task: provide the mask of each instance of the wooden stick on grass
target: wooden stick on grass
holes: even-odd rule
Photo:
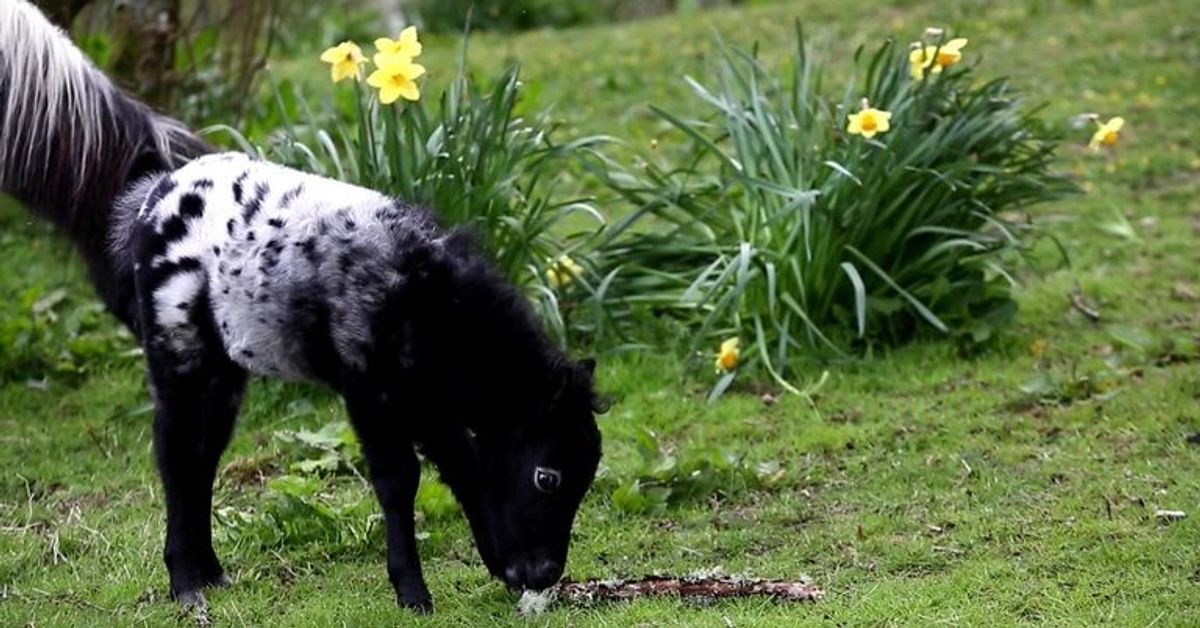
[[[823,598],[824,590],[802,581],[781,581],[720,576],[699,576],[679,578],[653,576],[638,580],[563,582],[540,595],[529,592],[522,596],[519,608],[523,614],[535,614],[544,610],[554,600],[586,605],[601,602],[626,601],[646,597],[676,596],[690,601],[711,602],[723,599],[762,596],[785,602],[816,601]]]

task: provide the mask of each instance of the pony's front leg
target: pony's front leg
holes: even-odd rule
[[[419,483],[420,467],[412,440],[394,430],[397,417],[388,416],[385,407],[373,400],[356,399],[347,395],[347,406],[360,440],[367,463],[370,479],[384,514],[387,546],[387,571],[400,605],[418,612],[427,613],[433,610],[432,599],[424,579],[415,539],[414,502]]]

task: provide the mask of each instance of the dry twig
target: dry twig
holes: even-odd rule
[[[1071,294],[1070,298],[1073,307],[1092,323],[1099,323],[1101,315],[1098,309],[1087,302],[1080,287],[1076,285]]]
[[[705,576],[678,578],[653,576],[641,580],[568,582],[559,585],[553,590],[557,598],[585,604],[607,601],[623,601],[642,597],[675,596],[690,600],[708,602],[720,599],[756,596],[765,596],[780,601],[792,602],[820,600],[824,595],[824,590],[802,581],[778,581],[717,576]]]

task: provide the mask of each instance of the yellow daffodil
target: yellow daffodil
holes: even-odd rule
[[[740,354],[740,338],[734,337],[726,340],[721,344],[715,360],[716,373],[728,372],[732,371],[737,367]]]
[[[347,41],[324,51],[320,57],[321,61],[331,64],[331,79],[335,83],[347,78],[359,79],[359,67],[365,60],[360,48],[355,43]]]
[[[934,74],[941,73],[943,69],[959,62],[962,58],[962,49],[968,44],[968,38],[955,38],[939,46],[931,45],[923,45],[919,42],[914,43],[909,55],[910,75],[917,80],[924,78],[926,70]]]
[[[919,80],[923,78],[927,67],[932,64],[932,54],[927,55],[924,45],[920,42],[914,42],[911,46],[909,57],[910,75],[914,80]]]
[[[890,128],[891,112],[871,108],[864,98],[861,111],[848,116],[847,132],[853,135],[860,135],[868,140],[878,134],[887,132]]]
[[[546,271],[546,277],[552,288],[557,288],[565,286],[572,282],[574,278],[582,274],[583,268],[569,256],[564,254],[560,256],[557,260],[552,261],[551,265]]]
[[[1100,150],[1101,146],[1106,146],[1111,147],[1116,145],[1126,120],[1121,117],[1114,117],[1101,125],[1097,119],[1098,128],[1094,133],[1089,143],[1089,147],[1094,151]]]
[[[383,37],[376,39],[374,44],[379,54],[394,54],[413,59],[419,56],[422,51],[422,46],[418,39],[417,27],[409,26],[402,31],[396,40]]]
[[[419,89],[415,81],[426,72],[425,68],[407,58],[396,55],[385,55],[381,58],[376,54],[377,69],[368,77],[367,82],[370,86],[379,89],[379,99],[382,104],[393,104],[400,96],[410,101],[417,101],[420,96]]]
[[[933,61],[935,73],[940,71],[940,68],[948,67],[961,61],[962,57],[962,50],[968,43],[968,38],[955,38],[936,48]]]

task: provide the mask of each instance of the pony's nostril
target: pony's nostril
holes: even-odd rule
[[[542,590],[548,588],[556,583],[562,575],[563,567],[557,562],[550,560],[544,560],[539,562],[531,570],[527,583],[528,587],[535,590]]]
[[[503,579],[508,588],[515,591],[525,589],[539,591],[554,585],[562,575],[563,568],[560,563],[550,560],[543,560],[530,562],[515,562],[506,567],[503,574]]]
[[[514,564],[507,566],[504,572],[504,580],[506,585],[513,590],[518,590],[522,588],[524,584],[522,571],[520,567]]]

